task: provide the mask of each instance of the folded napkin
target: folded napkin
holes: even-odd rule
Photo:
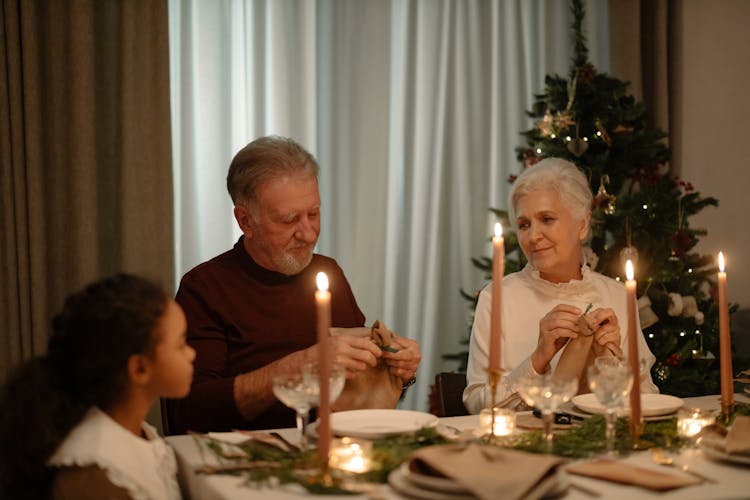
[[[395,409],[403,389],[403,382],[399,377],[392,375],[385,361],[381,357],[375,367],[368,366],[365,370],[359,371],[351,378],[347,378],[344,389],[339,397],[332,405],[333,412],[340,411],[362,409]],[[375,321],[371,328],[364,327],[350,328],[330,328],[331,336],[344,335],[349,335],[361,337],[368,337],[384,351],[396,352],[397,345],[391,346],[395,334],[379,321]]]
[[[550,490],[550,484],[545,478],[556,473],[557,467],[563,460],[555,456],[533,454],[520,451],[504,449],[489,445],[470,444],[433,445],[419,449],[410,456],[409,469],[422,474],[451,478],[481,499],[495,500],[499,498],[508,499],[533,499],[540,498]]]
[[[725,448],[727,453],[732,454],[750,454],[750,416],[737,416],[734,421],[727,434]]]
[[[656,491],[665,491],[699,483],[699,478],[679,476],[647,468],[634,466],[618,461],[600,459],[587,462],[577,463],[565,468],[570,473],[601,479],[623,484],[629,484]]]

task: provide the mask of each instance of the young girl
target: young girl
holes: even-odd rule
[[[99,498],[178,499],[180,495],[176,480],[176,462],[172,451],[144,419],[156,397],[179,398],[186,396],[191,384],[195,351],[185,343],[186,322],[180,307],[157,286],[139,277],[122,274],[90,285],[67,299],[61,313],[55,318],[46,356],[31,360],[20,368],[4,387],[0,399],[0,491],[4,498]]]

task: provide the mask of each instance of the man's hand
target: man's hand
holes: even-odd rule
[[[421,352],[418,343],[411,339],[397,336],[394,334],[391,340],[391,347],[396,345],[399,350],[395,353],[389,352],[383,352],[383,358],[389,367],[390,373],[400,378],[406,383],[415,376],[421,359]]]
[[[364,370],[369,366],[373,367],[377,365],[377,361],[383,354],[380,348],[373,343],[369,337],[360,337],[344,334],[330,337],[329,336],[330,349],[335,363],[346,369],[347,374],[347,378],[351,378],[358,372]]]

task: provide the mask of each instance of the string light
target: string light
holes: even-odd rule
[[[643,204],[642,206],[643,210],[647,210],[648,209],[648,205],[647,204]]]

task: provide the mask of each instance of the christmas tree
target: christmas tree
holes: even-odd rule
[[[719,393],[718,330],[718,314],[715,295],[716,257],[700,255],[693,250],[704,230],[691,227],[688,219],[708,206],[718,206],[717,199],[701,196],[690,183],[670,174],[670,151],[665,142],[666,132],[648,126],[646,107],[627,92],[628,83],[598,72],[588,59],[588,51],[581,27],[584,12],[581,0],[572,0],[574,57],[567,78],[556,75],[546,76],[544,93],[536,95],[533,109],[528,112],[535,125],[522,133],[526,143],[517,149],[517,156],[525,169],[546,157],[560,157],[572,161],[588,175],[595,198],[592,210],[592,239],[586,250],[588,263],[592,269],[618,280],[624,279],[624,263],[629,258],[636,265],[641,326],[647,341],[657,360],[652,370],[652,377],[662,392],[684,397]],[[515,272],[526,264],[514,233],[506,233],[506,273]],[[491,260],[485,257],[474,260],[474,264],[491,277]],[[507,212],[493,210],[508,228]],[[461,292],[475,306],[478,295]],[[463,353],[445,358],[463,360]]]

